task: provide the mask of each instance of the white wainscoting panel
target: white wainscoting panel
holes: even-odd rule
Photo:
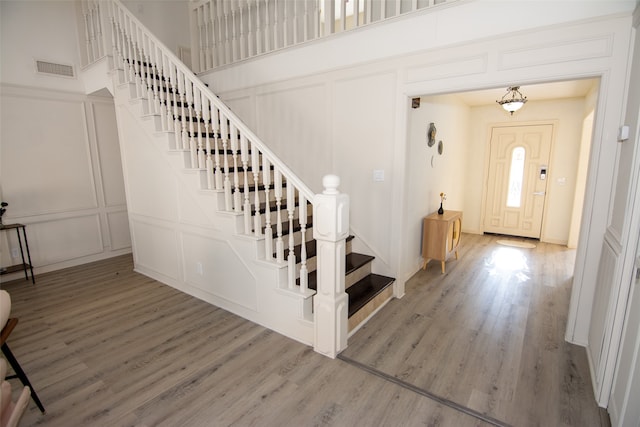
[[[109,237],[111,245],[111,249],[114,250],[129,248],[131,247],[131,237],[129,227],[128,217],[126,209],[118,212],[107,212],[107,221],[109,233]]]
[[[256,280],[230,245],[224,240],[206,237],[191,233],[182,233],[185,278],[187,283],[206,292],[252,310],[257,310],[257,301]]]
[[[375,253],[376,258],[388,265],[391,260],[390,227],[392,215],[392,207],[390,203],[393,186],[394,124],[396,109],[396,72],[383,72],[353,79],[338,80],[334,83],[332,95],[332,140],[335,152],[334,168],[340,171],[341,184],[339,190],[351,195],[351,225],[354,230]],[[373,170],[381,170],[385,172],[383,181],[373,181]],[[367,197],[355,197],[366,193]],[[380,232],[381,226],[386,232]]]
[[[328,95],[324,84],[315,84],[306,86],[298,86],[274,89],[258,94],[256,98],[257,124],[257,133],[278,156],[315,191],[322,191],[322,177],[327,173],[332,157],[332,149],[327,126],[318,126],[319,120],[324,124],[326,117]],[[300,157],[301,151],[305,155]]]
[[[99,162],[103,185],[105,202],[106,206],[126,205],[126,201],[123,175],[117,129],[114,125],[116,122],[115,111],[112,104],[96,104],[92,104],[95,121],[95,132],[97,143]]]
[[[103,252],[103,242],[101,233],[99,216],[96,212],[86,215],[50,220],[40,223],[36,222],[28,224],[27,230],[33,264],[40,267],[84,256],[97,254]]]
[[[169,148],[164,146],[155,149],[147,144],[148,137],[132,115],[127,111],[123,109],[119,117],[119,126],[126,128],[126,132],[131,132],[131,138],[121,147],[125,151],[126,161],[126,172],[129,176],[128,183],[128,210],[132,213],[168,221],[175,221],[178,217],[178,208],[177,183],[174,176],[168,172],[172,165],[162,156],[160,150]]]
[[[26,216],[85,209],[96,208],[97,204],[83,105],[75,100],[59,99],[48,99],[3,95],[2,100],[2,178],[3,196],[11,205],[10,216]]]
[[[578,39],[571,39],[559,40],[549,43],[541,43],[536,45],[532,45],[519,49],[504,51],[499,55],[498,70],[506,70],[548,64],[586,59],[598,58],[611,56],[613,48],[613,35],[607,33],[606,35],[587,39],[582,38]]]
[[[591,369],[592,380],[595,390],[599,393],[603,378],[606,359],[606,351],[609,347],[610,336],[606,326],[610,324],[609,318],[614,315],[611,309],[611,302],[617,300],[613,292],[618,287],[613,283],[615,276],[620,250],[619,243],[614,241],[610,234],[606,234],[603,244],[596,282],[597,286],[595,290],[593,307],[589,332],[589,340],[587,351]]]
[[[130,251],[130,241],[126,210],[121,162],[113,99],[37,88],[2,84],[0,118],[0,144],[2,199],[10,204],[3,220],[7,223],[26,223],[32,260],[36,274],[123,254]],[[12,237],[1,240],[1,265],[15,264],[16,260],[10,256],[11,249],[17,248],[17,241]],[[2,280],[13,280],[20,276],[7,275]]]
[[[132,236],[135,249],[135,254],[136,264],[165,276],[176,281],[180,279],[180,267],[178,261],[178,244],[176,231],[168,226],[147,222],[142,218],[135,216],[132,219]]]
[[[422,65],[415,67],[411,67],[407,69],[407,83],[411,83],[419,81],[446,78],[451,78],[483,73],[487,72],[488,57],[486,53],[484,54],[439,62]]]

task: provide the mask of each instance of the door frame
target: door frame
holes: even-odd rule
[[[545,234],[545,227],[548,216],[549,202],[549,195],[553,186],[549,184],[553,176],[553,168],[550,166],[554,164],[554,150],[557,131],[559,121],[551,119],[549,120],[527,121],[499,122],[489,124],[485,140],[485,151],[483,169],[483,192],[482,197],[480,219],[483,233],[485,228],[485,215],[488,191],[489,170],[491,151],[491,137],[494,128],[503,127],[517,127],[543,125],[551,125],[552,129],[548,170],[547,179],[547,189],[544,196],[544,204],[542,218],[540,237],[540,242],[557,243],[553,241],[547,242]]]

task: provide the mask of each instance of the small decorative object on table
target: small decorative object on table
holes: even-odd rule
[[[2,225],[2,217],[6,211],[6,206],[8,206],[8,203],[3,201],[3,202],[0,203],[0,225]]]
[[[444,215],[443,205],[443,201],[446,200],[446,194],[443,192],[441,192],[440,195],[441,200],[439,209],[438,210],[438,214],[442,215],[443,213]]]

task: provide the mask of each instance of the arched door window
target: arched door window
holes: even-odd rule
[[[522,187],[525,161],[525,148],[520,146],[513,149],[512,154],[510,167],[508,188],[507,207],[518,208],[521,206]]]

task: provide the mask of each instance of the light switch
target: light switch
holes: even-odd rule
[[[376,182],[380,182],[384,181],[384,170],[373,170],[373,181]]]
[[[622,142],[628,140],[629,136],[629,126],[625,125],[624,125],[619,128],[618,137],[618,141]]]

